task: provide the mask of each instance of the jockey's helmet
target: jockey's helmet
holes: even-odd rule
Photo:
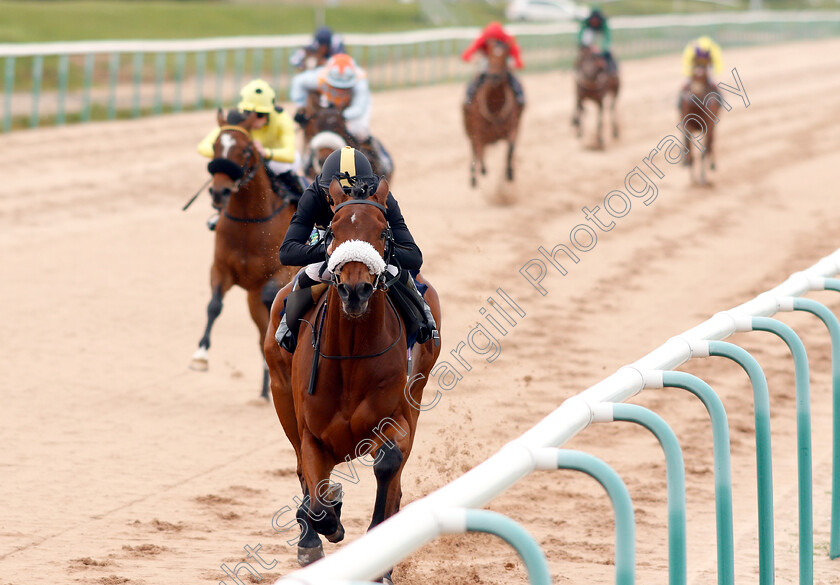
[[[332,152],[323,163],[320,174],[315,178],[319,187],[328,193],[330,184],[334,178],[338,178],[341,185],[346,191],[358,183],[371,185],[377,182],[370,163],[366,156],[360,151],[349,146],[345,146]]]
[[[499,22],[494,21],[488,24],[485,28],[482,33],[486,38],[490,38],[501,41],[507,42],[508,36]]]
[[[255,79],[244,86],[240,93],[241,99],[238,105],[238,109],[243,112],[255,112],[267,114],[271,113],[275,111],[274,101],[276,96],[275,92],[268,83],[261,79]]]
[[[314,36],[314,46],[327,46],[331,44],[333,33],[329,27],[323,26],[317,29]]]
[[[327,62],[325,66],[326,73],[325,78],[326,83],[331,86],[340,89],[348,89],[354,87],[359,78],[358,68],[352,57],[343,53],[339,53],[331,57]]]

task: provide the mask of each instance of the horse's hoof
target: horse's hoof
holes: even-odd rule
[[[336,543],[340,542],[344,539],[345,533],[344,527],[339,523],[339,528],[334,534],[330,535],[325,535],[325,537],[328,541],[332,543]]]
[[[208,357],[207,348],[199,347],[193,355],[189,366],[191,370],[200,371],[208,371]]]
[[[379,581],[385,585],[393,585],[394,581],[393,583],[392,574],[393,570],[391,570],[382,577]]]
[[[303,567],[315,562],[325,556],[322,543],[317,546],[318,547],[308,548],[298,546],[297,559],[300,566]]]

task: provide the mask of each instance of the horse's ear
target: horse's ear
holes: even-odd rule
[[[257,112],[250,112],[249,114],[241,124],[245,129],[250,130],[257,119]]]
[[[376,202],[381,204],[387,206],[386,203],[390,188],[387,180],[386,180],[384,176],[380,178],[379,184],[376,191],[373,196],[373,198]]]
[[[333,206],[337,205],[349,199],[349,195],[345,193],[339,182],[338,178],[333,178],[330,184],[329,189],[329,194],[333,202]]]
[[[217,120],[219,127],[223,126],[227,123],[226,122],[222,108],[218,108],[217,111]]]

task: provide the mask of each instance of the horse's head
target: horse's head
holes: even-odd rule
[[[700,48],[697,48],[694,55],[692,65],[692,77],[695,79],[701,79],[705,80],[708,74],[708,70],[711,64],[711,52]]]
[[[487,63],[486,76],[489,81],[500,81],[506,78],[508,67],[508,60],[510,53],[510,47],[503,41],[495,39],[489,39],[487,46]]]
[[[329,264],[344,313],[351,317],[360,317],[366,313],[369,301],[386,269],[385,253],[389,232],[385,216],[386,202],[389,191],[388,183],[384,178],[370,181],[358,180],[351,186],[341,186],[348,181],[336,179],[331,182],[329,191],[335,213],[331,225],[333,237]]]
[[[594,81],[600,75],[607,72],[606,62],[604,58],[596,53],[590,46],[581,46],[578,61],[578,70],[583,79],[589,81]]]
[[[231,196],[256,172],[260,164],[260,157],[254,148],[250,132],[259,114],[252,112],[247,116],[235,110],[230,111],[225,119],[220,109],[217,115],[217,121],[220,127],[220,133],[214,145],[214,158],[208,165],[208,170],[213,176],[209,190],[214,208],[222,210]]]

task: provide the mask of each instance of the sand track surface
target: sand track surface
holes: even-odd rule
[[[206,194],[185,214],[179,208],[206,178],[205,164],[194,148],[214,122],[213,111],[151,119],[18,132],[0,137],[0,275],[2,403],[0,415],[0,584],[26,585],[54,583],[232,583],[221,568],[247,560],[245,546],[259,546],[269,581],[295,568],[295,550],[272,527],[272,517],[299,494],[293,454],[272,409],[257,399],[262,372],[257,337],[241,290],[229,293],[213,336],[208,373],[186,368],[204,326],[213,240],[203,223],[211,208]],[[404,504],[420,498],[479,463],[573,395],[698,322],[752,297],[839,247],[836,181],[840,162],[840,41],[726,51],[727,66],[737,68],[751,104],[727,94],[732,108],[717,125],[718,167],[711,189],[693,188],[684,168],[664,163],[655,201],[632,198],[630,211],[609,231],[596,231],[597,245],[565,265],[566,276],[549,267],[542,296],[518,272],[542,247],[569,244],[570,230],[585,221],[581,208],[598,206],[664,137],[675,134],[679,55],[622,64],[621,138],[602,151],[590,150],[593,111],[587,112],[584,144],[571,131],[572,77],[567,71],[523,76],[527,97],[513,187],[501,184],[500,150],[490,154],[489,174],[476,191],[468,187],[468,144],[461,128],[462,85],[440,86],[377,94],[373,128],[393,153],[397,168],[392,189],[425,256],[424,272],[441,293],[445,360],[483,318],[479,311],[500,287],[527,313],[500,341],[498,356],[461,351],[471,368],[435,408],[421,415],[415,447],[403,478]],[[536,473],[489,505],[523,523],[543,545],[556,583],[612,582],[613,532],[610,502],[593,480],[570,472]],[[592,426],[567,444],[604,458],[623,476],[636,506],[638,583],[667,583],[665,459],[650,433],[629,424]],[[677,390],[649,390],[632,401],[654,409],[670,423],[682,443],[687,471],[689,584],[713,584],[716,572],[711,431],[701,402]],[[777,583],[797,583],[795,404],[792,360],[782,340],[757,332],[733,337],[756,355],[769,377],[775,471]],[[757,524],[752,392],[745,373],[721,358],[688,363],[683,369],[702,376],[720,393],[728,412],[732,443],[737,583],[757,583]],[[838,583],[838,565],[828,560],[830,469],[830,353],[826,329],[813,315],[785,314],[782,320],[795,326],[809,350],[814,421],[815,583]],[[512,551],[490,536],[440,538],[396,566],[399,583],[526,583],[525,570]],[[349,540],[364,533],[375,496],[372,473],[358,465],[359,483],[345,482],[344,518]],[[838,311],[840,295],[823,291],[810,295]],[[242,569],[238,575],[245,583],[258,580]]]

